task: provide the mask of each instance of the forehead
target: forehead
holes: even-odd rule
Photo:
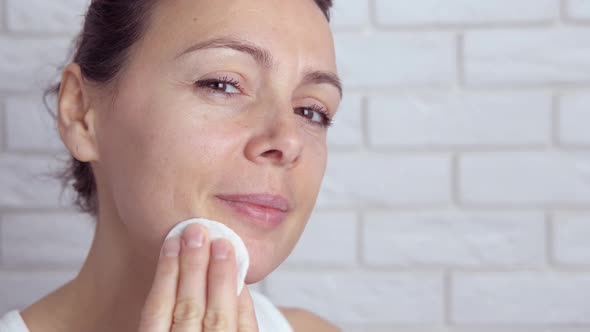
[[[335,71],[335,56],[332,36],[329,25],[324,15],[313,0],[231,0],[219,1],[199,0],[168,0],[157,2],[144,36],[147,45],[158,45],[158,47],[149,47],[146,52],[155,51],[171,58],[196,42],[212,38],[229,36],[247,40],[268,49],[279,62],[290,58],[310,67]]]

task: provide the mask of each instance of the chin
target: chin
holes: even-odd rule
[[[259,266],[255,264],[251,264],[246,275],[245,282],[247,284],[253,284],[258,282],[262,280],[267,276],[273,271],[274,271],[275,267],[263,266]]]
[[[271,250],[267,249],[265,250],[259,247],[257,248],[246,244],[249,253],[250,263],[248,271],[245,280],[246,284],[251,284],[259,282],[275,270],[284,259],[276,256],[280,250],[277,247]]]

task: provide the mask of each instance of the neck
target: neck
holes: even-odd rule
[[[103,215],[99,218],[94,239],[87,258],[77,277],[22,312],[23,317],[31,332],[44,331],[108,331],[119,332],[137,330],[141,309],[152,284],[158,253],[142,254],[135,251],[129,243],[126,230],[116,216]]]

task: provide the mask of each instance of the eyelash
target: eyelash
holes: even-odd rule
[[[195,85],[200,88],[205,88],[211,93],[220,93],[227,97],[235,97],[236,93],[228,93],[217,89],[210,86],[215,85],[222,84],[231,85],[237,89],[238,91],[243,92],[239,83],[240,82],[226,76],[225,76],[217,79],[211,79],[203,80],[195,82]],[[333,126],[333,120],[325,108],[316,104],[306,107],[299,107],[295,109],[307,109],[321,114],[324,119],[323,123],[320,123],[309,120],[313,125],[319,126],[324,128],[328,128]]]

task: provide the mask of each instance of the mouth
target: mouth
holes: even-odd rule
[[[281,224],[286,218],[291,208],[290,202],[281,195],[263,194],[241,194],[219,195],[215,196],[235,214],[240,216],[240,219],[264,228],[273,228]]]

